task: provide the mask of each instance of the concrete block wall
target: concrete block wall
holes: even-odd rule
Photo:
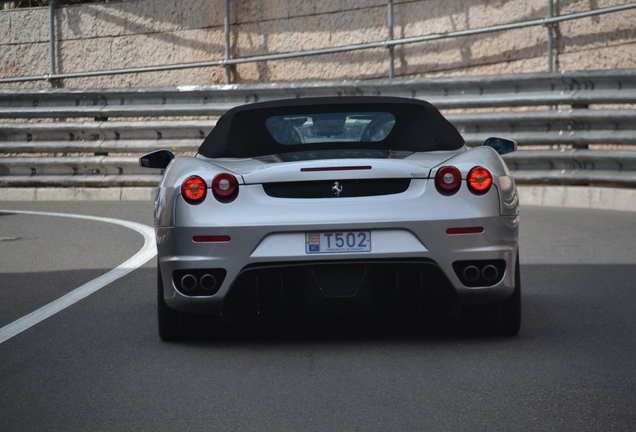
[[[219,60],[224,57],[224,0],[124,0],[107,3],[56,7],[56,73],[66,73]],[[231,54],[233,58],[325,48],[335,46],[382,41],[388,38],[386,0],[231,0]],[[544,26],[395,47],[395,69],[397,77],[472,75],[547,71],[547,30]],[[457,31],[547,17],[548,0],[394,0],[394,37],[399,38]],[[636,9],[555,25],[555,70],[636,68]],[[238,65],[232,69],[232,82],[237,83],[384,78],[388,76],[388,54],[386,48],[338,54]],[[0,10],[0,78],[46,75],[50,69],[48,8]],[[69,88],[102,87],[134,87],[225,84],[225,70],[221,66],[166,72],[159,72],[64,80],[60,85]],[[560,15],[631,3],[626,0],[554,0],[556,14]],[[50,88],[49,82],[0,84],[0,89],[19,88]]]

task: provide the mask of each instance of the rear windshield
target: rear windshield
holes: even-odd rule
[[[386,112],[347,112],[345,113],[329,113],[286,115],[278,115],[267,118],[266,123],[266,128],[276,142],[283,145],[331,143],[336,142],[378,142],[384,140],[392,130],[396,120],[393,114]]]

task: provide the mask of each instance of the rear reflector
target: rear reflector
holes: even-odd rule
[[[231,237],[227,236],[193,236],[193,241],[198,243],[201,242],[229,242]]]
[[[453,228],[447,229],[446,233],[450,235],[463,234],[472,234],[483,233],[484,229],[483,227],[470,227],[466,228]]]
[[[303,168],[302,167],[301,172],[310,172],[331,171],[340,171],[363,170],[370,170],[373,168],[370,166],[348,166],[346,167],[330,167],[308,168]]]

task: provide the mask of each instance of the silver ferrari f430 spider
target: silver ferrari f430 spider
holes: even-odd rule
[[[160,338],[168,341],[184,338],[199,314],[213,315],[226,323],[273,322],[283,323],[358,316],[377,320],[403,322],[459,319],[463,326],[491,334],[514,335],[520,330],[521,302],[518,248],[518,196],[515,182],[500,155],[517,149],[515,141],[489,137],[482,146],[468,149],[459,133],[430,103],[415,99],[361,96],[312,98],[255,103],[233,108],[223,115],[199,148],[196,157],[176,156],[164,149],[140,157],[141,166],[165,170],[156,198],[154,214],[158,253],[158,314]]]

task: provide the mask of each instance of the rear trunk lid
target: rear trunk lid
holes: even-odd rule
[[[362,157],[330,159],[314,159],[283,161],[280,156],[271,156],[249,159],[209,159],[215,164],[220,166],[241,176],[245,184],[260,184],[278,182],[290,182],[365,179],[429,178],[431,169],[459,153],[461,151],[441,151],[422,153],[395,153],[387,152],[389,157],[381,158],[366,158]]]

